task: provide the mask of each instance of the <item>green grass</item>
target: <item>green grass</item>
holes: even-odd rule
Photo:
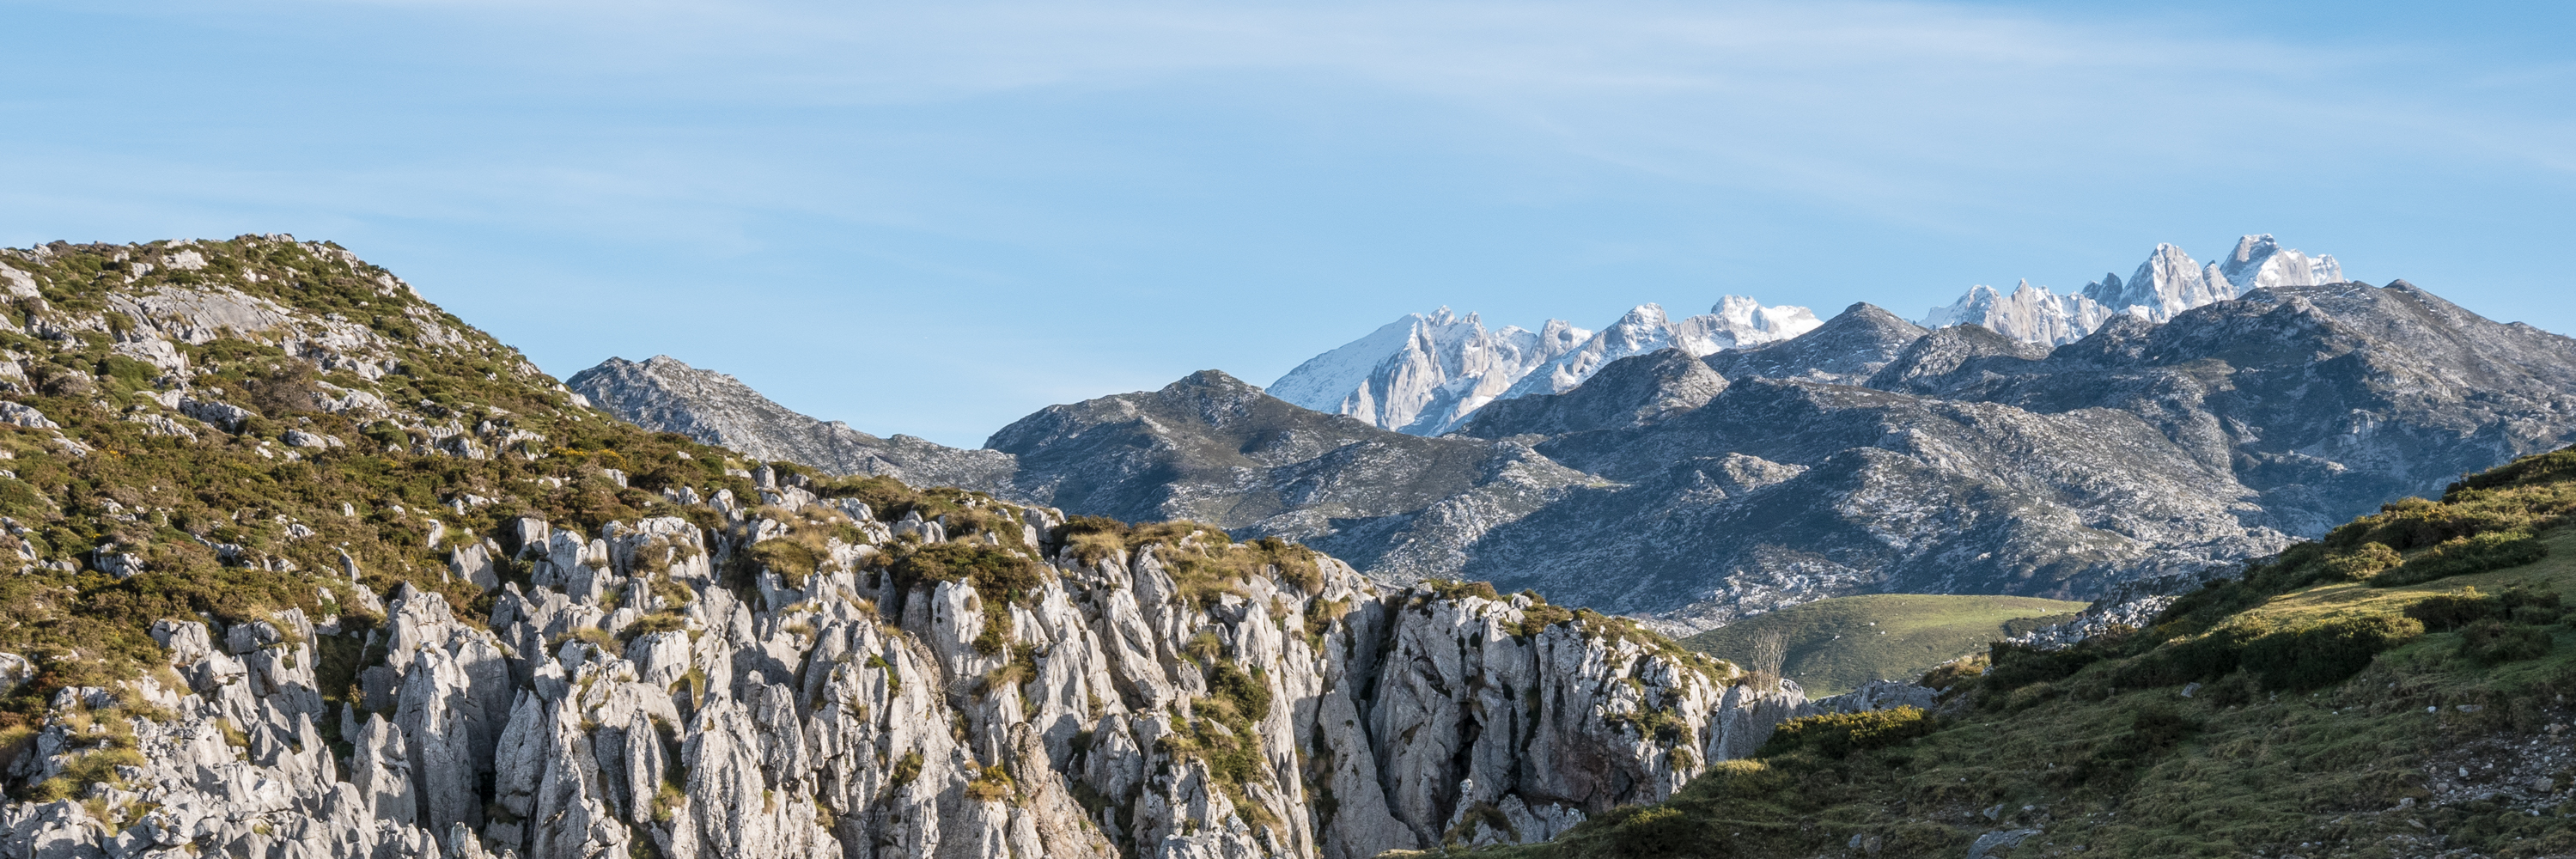
[[[1743,664],[1757,637],[1774,630],[1786,635],[1786,656],[1782,673],[1805,688],[1811,696],[1839,694],[1876,679],[1912,680],[1937,665],[1983,650],[1989,643],[2038,625],[2033,619],[2070,615],[2084,607],[2085,603],[2016,596],[1885,594],[1833,598],[1783,609],[1680,640],[1685,647]]]
[[[2559,451],[2477,476],[2436,502],[2407,501],[2181,600],[2147,629],[2116,632],[2052,653],[2000,645],[1929,675],[1946,690],[1927,723],[1902,713],[1869,720],[1825,716],[1790,722],[1754,759],[1720,763],[1665,803],[1614,809],[1548,843],[1476,852],[1487,857],[1830,856],[1959,857],[1979,834],[2011,828],[2042,832],[2001,856],[2559,856],[2576,854],[2576,804],[2496,792],[2541,776],[2567,786],[2576,766],[2542,763],[2528,749],[2562,749],[2576,686],[2576,460],[2576,451]],[[2396,586],[2381,576],[2456,540],[2511,531],[2546,547],[2537,561]]]

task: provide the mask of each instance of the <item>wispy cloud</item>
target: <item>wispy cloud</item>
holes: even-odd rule
[[[2140,18],[2076,22],[1932,3],[1401,3],[766,3],[424,2],[285,4],[273,9],[365,14],[440,35],[407,48],[515,72],[473,85],[530,101],[740,110],[882,110],[1017,98],[1113,98],[1122,93],[1207,92],[1255,111],[1324,86],[1407,105],[1373,118],[1394,134],[1490,136],[1461,145],[1541,151],[1682,181],[1803,194],[1895,218],[1940,220],[1974,189],[2030,174],[2097,174],[2107,165],[2184,174],[2258,169],[2313,159],[2321,135],[2388,135],[2360,145],[2389,157],[2504,159],[2560,171],[2576,158],[2562,123],[2533,124],[2509,109],[2461,104],[2438,79],[2476,75],[2482,88],[2548,89],[2562,78],[2455,58],[2189,30]]]
[[[1055,399],[1212,365],[1275,372],[1396,310],[1472,302],[1498,320],[1616,315],[1613,305],[1746,287],[1834,308],[1858,297],[1908,307],[1943,301],[1967,280],[2134,264],[2102,249],[2324,222],[2352,196],[2406,210],[2348,235],[2437,234],[2427,222],[2529,211],[2576,167],[2566,62],[2411,42],[2403,32],[2228,31],[2197,19],[1939,3],[1130,2],[732,3],[541,0],[275,0],[253,4],[25,4],[19,22],[45,32],[0,57],[0,108],[24,120],[0,127],[0,157],[23,168],[0,188],[0,239],[127,238],[299,225],[403,249],[446,269],[461,312],[557,300],[551,314],[611,314],[584,327],[493,321],[551,367],[576,367],[637,342],[684,343],[707,319],[689,305],[603,302],[614,294],[685,295],[718,278],[741,304],[831,308],[877,339],[811,343],[815,355],[850,365],[892,336],[1037,344],[1062,360],[907,352],[862,392],[751,345],[710,339],[692,359],[820,398],[796,404],[878,429],[930,430],[949,442]],[[1017,395],[930,406],[963,375]],[[1279,323],[1248,336],[1202,324],[1208,316],[1256,313]],[[2488,189],[2453,208],[2405,209],[2458,186]],[[1688,294],[1564,287],[1608,276]],[[1947,243],[1976,260],[1925,260]]]

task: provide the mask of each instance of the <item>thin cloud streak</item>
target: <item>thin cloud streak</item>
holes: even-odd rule
[[[274,2],[219,10],[183,3],[63,6],[84,25],[48,60],[0,59],[25,84],[0,96],[25,117],[84,111],[79,125],[0,129],[0,157],[32,166],[0,194],[0,237],[19,244],[77,230],[143,240],[178,230],[284,229],[398,250],[423,286],[563,373],[639,343],[758,381],[794,405],[875,431],[911,431],[958,443],[1046,403],[1219,365],[1258,381],[1397,312],[1451,303],[1519,323],[1554,314],[1597,325],[1609,304],[1731,290],[1834,309],[1861,297],[1914,313],[1977,280],[2128,264],[2152,242],[2264,229],[2367,270],[2369,250],[2292,235],[2345,193],[2402,205],[2467,183],[2538,198],[2576,162],[2562,103],[2566,64],[2301,40],[2301,32],[2200,32],[2175,23],[1918,3],[1476,4]],[[796,354],[701,334],[716,318],[665,298],[708,288],[810,319],[864,319]],[[1049,350],[1042,367],[1000,348],[914,356],[886,344],[926,335]],[[153,33],[181,60],[109,63],[84,44]],[[1206,318],[1260,313],[1274,324],[1251,336],[1208,332]],[[147,110],[90,114],[87,101],[155,92]],[[1978,267],[1926,256],[1948,244]]]

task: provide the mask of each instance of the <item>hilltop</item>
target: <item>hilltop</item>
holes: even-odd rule
[[[2439,501],[2403,500],[2177,600],[2144,628],[2114,628],[2057,651],[1998,643],[1987,655],[1935,669],[1923,682],[1942,690],[1928,710],[1910,707],[1791,720],[1755,756],[1715,767],[1667,802],[1625,808],[1577,827],[1552,844],[1478,851],[1479,856],[2067,856],[2555,856],[2576,853],[2576,828],[2565,814],[2576,763],[2564,744],[2576,682],[2576,639],[2569,600],[2576,592],[2576,448],[2523,459],[2453,484]]]

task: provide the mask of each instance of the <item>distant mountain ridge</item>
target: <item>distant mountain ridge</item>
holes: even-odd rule
[[[999,452],[948,447],[905,434],[882,438],[858,431],[839,421],[824,422],[780,406],[730,375],[697,369],[664,354],[639,362],[614,357],[567,379],[565,385],[597,406],[644,427],[686,435],[702,443],[731,448],[761,459],[797,462],[840,475],[883,475],[921,486],[958,486],[1013,498],[1008,478],[1016,468],[1010,456]]]
[[[2281,247],[2270,234],[2245,235],[2224,263],[2199,264],[2174,244],[2159,244],[2126,282],[2113,273],[2086,285],[2080,293],[2060,295],[2024,280],[2008,295],[1978,284],[1950,306],[1933,308],[1921,322],[1928,328],[1975,323],[2023,341],[2060,345],[2082,339],[2116,315],[2128,315],[2161,324],[2183,311],[2234,298],[2251,290],[2285,286],[2313,286],[2343,282],[2340,264],[2330,254],[2313,257]]]
[[[1009,465],[978,476],[991,491],[1073,513],[1208,521],[1242,538],[1279,535],[1320,547],[1385,580],[1464,576],[1693,630],[1824,597],[1869,592],[1989,593],[2082,600],[2123,588],[2174,588],[2205,571],[2262,555],[2400,496],[2435,492],[2455,476],[2576,440],[2576,341],[2516,323],[2493,323],[2407,283],[2302,285],[2330,265],[2253,237],[2227,265],[2203,266],[2168,246],[2118,289],[2146,284],[2162,304],[2109,315],[2081,339],[2055,347],[1973,324],[1928,329],[1875,306],[1859,303],[1797,336],[1698,354],[1683,344],[1603,362],[1568,390],[1491,400],[1448,436],[1426,437],[1301,407],[1214,370],[1163,388],[1047,408],[997,433],[978,454]],[[955,460],[967,451],[873,448],[890,469]],[[1483,331],[1471,318],[1395,328],[1400,340],[1451,325],[1454,345]],[[2155,317],[2214,294],[2233,277],[2268,286]],[[1675,331],[1659,314],[1636,313],[1630,332]],[[1591,336],[1603,356],[1652,339]]]
[[[1430,314],[1411,314],[1299,365],[1267,388],[1274,396],[1312,410],[1352,416],[1380,427],[1420,435],[1437,435],[1458,429],[1478,409],[1495,400],[1570,390],[1613,360],[1675,347],[1695,356],[1796,337],[1822,324],[1806,307],[1767,307],[1748,297],[1725,296],[1708,313],[1674,320],[1658,304],[1642,304],[1599,332],[1577,328],[1562,320],[1550,320],[1536,333],[1513,326],[1487,331],[1476,313],[1457,318],[1446,306]]]
[[[1457,316],[1446,306],[1430,314],[1412,314],[1308,360],[1273,382],[1268,389],[1274,396],[1316,411],[1349,415],[1385,428],[1424,436],[1459,431],[1488,403],[1572,390],[1614,360],[1673,347],[1697,357],[1797,338],[1823,324],[1807,307],[1767,307],[1748,297],[1725,296],[1706,314],[1671,320],[1660,305],[1642,304],[1599,332],[1551,319],[1536,333],[1512,325],[1488,331],[1477,314]],[[2184,311],[2269,287],[2321,285],[2343,281],[2340,263],[2330,255],[2311,256],[2283,247],[2269,234],[2244,235],[2225,260],[2203,264],[2173,244],[2158,244],[2126,280],[2113,272],[2073,293],[2061,294],[2023,280],[2009,294],[1981,283],[1947,306],[1932,308],[1918,323],[1927,329],[1975,323],[2018,340],[2053,345],[2075,342],[2121,314],[2161,323]]]

